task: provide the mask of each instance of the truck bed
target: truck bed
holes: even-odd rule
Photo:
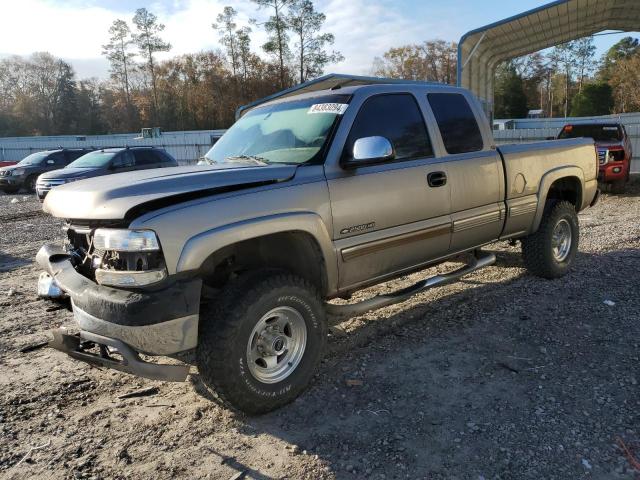
[[[520,144],[500,145],[497,149],[501,157],[505,173],[505,199],[507,210],[507,217],[504,230],[501,238],[512,238],[524,235],[536,229],[546,199],[542,197],[552,183],[560,178],[569,176],[569,181],[573,180],[584,186],[577,202],[578,212],[590,205],[597,191],[597,180],[598,164],[597,153],[593,140],[584,138],[547,141]]]

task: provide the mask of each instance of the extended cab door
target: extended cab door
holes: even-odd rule
[[[440,163],[435,157],[422,112],[415,97],[409,93],[393,93],[372,96],[364,100],[351,125],[343,145],[340,165],[327,171],[333,221],[333,234],[338,257],[340,289],[347,289],[410,269],[446,253],[450,243],[450,196],[446,164]],[[372,165],[348,166],[356,139],[380,135],[391,141],[396,158]]]
[[[498,153],[492,145],[486,145],[482,132],[482,127],[486,128],[485,123],[480,123],[482,112],[473,110],[465,95],[452,92],[427,93],[427,99],[436,121],[444,150],[442,158],[446,161],[451,194],[452,238],[450,251],[454,252],[478,246],[498,239],[502,230],[505,217],[504,194],[504,173],[501,159]],[[485,131],[485,139],[490,134]]]

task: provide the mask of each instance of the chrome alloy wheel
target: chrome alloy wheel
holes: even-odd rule
[[[554,226],[551,242],[552,250],[555,261],[562,262],[567,258],[571,249],[572,241],[572,231],[569,222],[563,218]]]
[[[287,378],[293,372],[300,362],[305,350],[307,339],[307,328],[303,317],[296,309],[286,306],[280,306],[269,311],[257,322],[249,338],[247,346],[247,363],[250,371],[256,380],[269,384],[277,383]]]

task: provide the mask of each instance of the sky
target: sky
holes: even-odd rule
[[[108,77],[108,63],[101,54],[101,45],[108,42],[108,28],[114,20],[119,18],[130,22],[136,8],[144,7],[156,14],[166,27],[162,37],[174,46],[169,53],[158,54],[160,59],[176,55],[220,47],[217,32],[210,27],[225,5],[231,5],[239,12],[238,25],[245,25],[252,17],[262,22],[267,16],[267,12],[259,10],[250,0],[157,0],[153,1],[105,0],[3,0],[2,23],[0,30],[0,56],[15,54],[25,56],[37,51],[47,51],[70,62],[80,78],[95,76],[101,78]],[[327,15],[324,31],[333,33],[336,39],[334,48],[344,54],[345,60],[337,64],[327,66],[325,72],[347,73],[365,75],[370,74],[374,57],[379,56],[391,47],[438,38],[455,42],[467,31],[544,4],[549,2],[526,0],[315,0],[316,8]],[[599,55],[628,33],[595,37]],[[253,48],[258,54],[266,37],[259,27],[254,27]]]

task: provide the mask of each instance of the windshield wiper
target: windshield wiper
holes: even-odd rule
[[[236,156],[233,156],[225,158],[224,163],[230,163],[239,162],[239,163],[248,161],[252,161],[258,165],[265,166],[269,164],[269,160],[265,158],[259,156],[249,155],[240,155]]]

